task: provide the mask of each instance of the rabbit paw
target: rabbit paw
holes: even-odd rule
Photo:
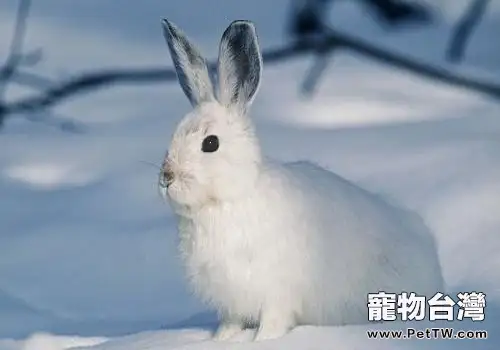
[[[214,334],[212,339],[216,341],[222,341],[227,340],[231,338],[235,335],[241,332],[243,329],[241,324],[236,322],[223,321],[219,326],[215,333]]]
[[[289,332],[295,325],[294,318],[289,315],[270,311],[262,314],[259,327],[253,341],[258,341],[274,339],[279,338],[283,336]]]

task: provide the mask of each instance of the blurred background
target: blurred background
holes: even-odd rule
[[[175,224],[169,207],[160,199],[156,186],[158,169],[177,123],[191,108],[177,82],[159,22],[164,17],[178,24],[209,58],[214,63],[223,30],[235,19],[254,20],[264,56],[263,83],[251,111],[265,154],[281,160],[310,159],[367,188],[391,198],[419,212],[435,232],[449,292],[477,290],[486,293],[488,305],[486,320],[492,335],[500,329],[500,45],[500,0],[459,0],[310,0],[196,1],[0,0],[0,153],[0,338],[22,339],[35,332],[109,337],[143,331],[214,324],[214,316],[187,293],[176,253]]]

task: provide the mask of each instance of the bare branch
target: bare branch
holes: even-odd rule
[[[55,82],[50,79],[37,74],[33,74],[33,73],[16,70],[11,78],[11,82],[15,83],[19,85],[37,90],[46,90],[54,86],[55,86]]]
[[[302,84],[301,89],[302,94],[306,96],[306,97],[310,97],[314,92],[318,84],[319,80],[327,68],[329,63],[332,56],[332,52],[328,51],[326,52],[316,55],[316,59],[313,65],[308,72]]]
[[[31,0],[20,0],[17,15],[15,27],[10,45],[9,54],[3,68],[0,71],[0,96],[0,100],[3,100],[10,79],[14,74],[19,64],[23,61],[22,50],[26,32],[27,20],[31,4]]]
[[[43,93],[4,105],[2,111],[2,106],[0,106],[0,115],[4,114],[23,113],[30,112],[50,107],[61,101],[77,94],[97,90],[120,83],[122,84],[157,83],[167,81],[174,81],[176,78],[175,70],[162,68],[151,68],[149,69],[121,69],[97,72],[84,73],[80,76],[69,80],[53,88],[48,89]]]
[[[51,81],[43,77],[33,74],[19,71],[19,67],[27,67],[34,66],[40,62],[43,57],[43,51],[39,48],[30,51],[25,54],[23,52],[23,44],[25,39],[26,33],[27,22],[31,5],[31,0],[20,0],[19,3],[15,25],[9,49],[9,54],[4,65],[0,70],[0,101],[4,100],[9,83],[14,82],[28,87],[45,90],[53,85]],[[57,127],[65,131],[75,133],[83,131],[82,126],[77,123],[69,121],[67,119],[45,111],[43,118],[37,113],[27,113],[23,116],[29,120],[35,122],[42,122],[49,125]],[[5,116],[3,112],[5,109],[4,105],[0,104],[0,127]]]
[[[326,18],[328,13],[328,6],[332,0],[292,0],[291,5],[291,9],[287,25],[287,32],[293,37],[299,39],[313,35],[324,34],[324,30],[327,22]]]
[[[23,113],[42,110],[83,92],[93,92],[103,88],[118,84],[157,83],[170,82],[177,80],[174,69],[154,67],[142,69],[123,69],[84,73],[42,93],[7,104],[0,105],[0,116],[17,113]],[[322,40],[324,47],[331,48],[345,49],[399,69],[439,82],[470,90],[500,100],[500,84],[482,81],[460,75],[443,67],[421,62],[415,58],[392,52],[377,47],[365,41],[331,29]],[[310,53],[316,53],[318,49],[318,41],[300,41],[273,49],[264,50],[263,54],[264,60],[267,64],[277,63]],[[210,69],[214,70],[215,64],[210,63]]]
[[[29,113],[24,116],[29,121],[36,123],[42,123],[51,127],[57,128],[65,132],[76,134],[80,134],[86,131],[85,126],[80,123],[73,121],[69,120],[69,118],[55,114],[51,112],[44,112],[43,117],[39,115],[40,113],[35,112],[33,113]]]
[[[459,75],[459,74],[440,66],[422,62],[415,58],[409,56],[391,52],[377,47],[364,41],[342,33],[332,31],[329,36],[328,40],[334,45],[339,45],[358,54],[363,55],[380,62],[435,81],[466,89],[492,97],[496,99],[500,99],[500,83],[494,83]]]
[[[318,84],[319,80],[325,71],[331,59],[334,52],[338,47],[334,45],[328,45],[328,43],[320,43],[317,50],[314,63],[309,70],[302,84],[301,89],[302,94],[309,98],[313,94]]]
[[[375,13],[381,21],[381,22],[387,26],[393,27],[400,26],[404,24],[424,24],[432,22],[434,18],[433,14],[428,7],[417,2],[402,0],[364,0],[363,2],[375,10]]]
[[[32,50],[27,53],[20,56],[18,65],[20,66],[27,67],[32,67],[36,65],[42,60],[43,56],[43,52],[41,48],[37,48],[37,49]]]
[[[490,0],[476,0],[471,2],[470,6],[461,19],[454,28],[448,49],[446,55],[447,60],[453,63],[457,63],[462,60],[468,42],[473,31],[477,26],[486,12]]]

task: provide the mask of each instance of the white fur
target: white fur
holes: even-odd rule
[[[391,205],[377,196],[310,162],[276,163],[262,157],[251,121],[247,116],[214,100],[201,103],[183,119],[175,133],[165,161],[175,174],[175,181],[167,188],[161,188],[163,194],[171,203],[179,219],[180,251],[189,283],[194,292],[221,315],[221,325],[215,335],[216,339],[229,339],[247,324],[259,324],[256,340],[280,337],[297,324],[330,325],[359,324],[368,322],[367,294],[382,291],[394,293],[405,291],[431,296],[443,288],[442,275],[434,241],[427,227],[417,215]],[[204,136],[218,134],[220,145],[218,152],[202,153],[200,147]]]

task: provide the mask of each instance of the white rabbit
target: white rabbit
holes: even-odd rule
[[[339,325],[368,323],[367,294],[385,291],[389,293],[414,292],[431,297],[443,288],[442,274],[433,237],[419,216],[388,204],[377,196],[310,162],[280,164],[267,160],[262,156],[252,122],[247,113],[259,87],[262,68],[262,60],[254,25],[248,21],[235,21],[225,30],[220,43],[215,92],[204,57],[181,30],[167,20],[163,20],[164,33],[181,86],[194,108],[180,123],[175,132],[160,175],[159,186],[161,193],[172,206],[179,223],[180,251],[190,286],[199,297],[220,314],[221,322],[213,339],[228,339],[249,325],[258,325],[255,340],[278,338],[297,325]]]

